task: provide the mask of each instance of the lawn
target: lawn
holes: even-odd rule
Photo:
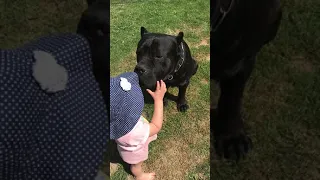
[[[275,41],[264,47],[257,59],[256,67],[248,83],[244,97],[244,116],[248,132],[253,140],[254,145],[254,149],[245,160],[241,162],[237,165],[233,163],[224,161],[213,160],[211,166],[211,177],[216,180],[258,180],[271,179],[275,180],[284,179],[288,179],[292,180],[297,179],[320,179],[320,68],[320,1],[316,0],[301,1],[299,0],[281,0],[284,10],[283,18],[279,33]],[[213,93],[214,101],[217,101],[217,87],[215,87]]]
[[[45,0],[11,1],[2,0],[0,3],[0,48],[14,48],[36,38],[52,33],[69,32],[75,32],[82,12],[88,7],[85,0],[71,0],[67,1],[59,0]]]
[[[181,113],[177,111],[175,102],[170,101],[164,112],[164,124],[162,130],[158,135],[158,139],[150,144],[149,158],[143,167],[148,171],[154,171],[157,175],[157,179],[166,180],[195,179],[209,179],[210,170],[209,161],[210,146],[209,125],[210,106],[209,65],[210,58],[209,53],[209,0],[182,1],[177,0],[131,1],[122,1],[111,1],[111,25],[110,32],[111,42],[110,57],[111,76],[115,76],[124,72],[133,71],[136,63],[136,58],[135,53],[140,36],[140,26],[146,27],[148,31],[177,35],[179,31],[183,31],[185,41],[189,44],[192,54],[199,64],[199,68],[197,74],[192,77],[190,85],[187,91],[187,98],[190,108],[187,113]],[[111,163],[111,179],[120,180],[128,178],[132,178],[125,169],[122,163]],[[153,108],[152,105],[146,104],[144,112],[148,120],[151,120]],[[167,90],[177,96],[177,87]]]

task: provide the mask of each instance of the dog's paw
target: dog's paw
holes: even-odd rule
[[[239,134],[222,135],[218,135],[214,137],[215,141],[214,140],[214,145],[216,152],[219,157],[223,157],[226,159],[232,160],[239,161],[240,158],[245,158],[245,157],[252,148],[252,141],[250,137],[249,137],[244,133],[237,133]]]
[[[178,102],[177,107],[178,111],[182,112],[186,112],[189,108],[188,104],[184,103],[185,104],[179,104]]]

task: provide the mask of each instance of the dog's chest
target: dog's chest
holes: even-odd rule
[[[168,87],[175,87],[187,85],[189,83],[189,79],[188,77],[180,78],[177,77],[176,79],[175,77],[171,80],[166,80],[165,82]]]

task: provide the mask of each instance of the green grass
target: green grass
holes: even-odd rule
[[[78,23],[82,12],[87,6],[85,1],[74,0],[66,1],[57,1],[44,0],[38,1],[34,0],[22,1],[8,1],[0,1],[0,48],[14,48],[38,37],[53,33],[66,32],[75,32]]]
[[[257,59],[256,67],[246,89],[244,100],[244,111],[246,125],[254,144],[254,149],[245,160],[241,162],[237,165],[223,161],[214,160],[211,165],[212,178],[216,180],[239,180],[243,179],[247,180],[266,179],[320,179],[320,97],[320,73],[319,69],[320,61],[320,11],[320,2],[316,0],[303,1],[293,0],[281,0],[284,8],[283,20],[279,32],[275,41],[264,47]],[[217,98],[217,91],[214,92],[213,98]]]
[[[150,144],[149,157],[145,164],[146,171],[155,171],[158,179],[166,180],[183,179],[209,179],[209,107],[209,96],[210,92],[209,79],[209,1],[181,1],[177,0],[171,1],[156,0],[152,1],[111,1],[111,31],[110,35],[111,39],[111,56],[110,60],[111,76],[115,76],[124,72],[133,71],[136,61],[135,52],[140,36],[140,27],[144,26],[151,32],[156,32],[177,35],[179,31],[183,31],[185,35],[184,38],[189,45],[193,55],[200,65],[197,74],[191,79],[191,83],[187,91],[187,97],[190,107],[187,113],[181,113],[177,111],[175,103],[170,101],[168,107],[165,108],[165,120],[164,125],[161,131],[158,135],[158,139]],[[118,170],[112,172],[111,179],[121,179],[128,176],[120,164]],[[146,105],[145,110],[148,119],[151,120],[153,109],[153,105]],[[178,92],[176,87],[168,90],[176,96]]]

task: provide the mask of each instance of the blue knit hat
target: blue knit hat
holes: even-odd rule
[[[116,77],[110,78],[110,139],[117,139],[123,136],[132,130],[138,121],[142,113],[144,106],[144,98],[141,89],[139,85],[139,80],[137,74],[133,72],[128,72],[120,75]]]

